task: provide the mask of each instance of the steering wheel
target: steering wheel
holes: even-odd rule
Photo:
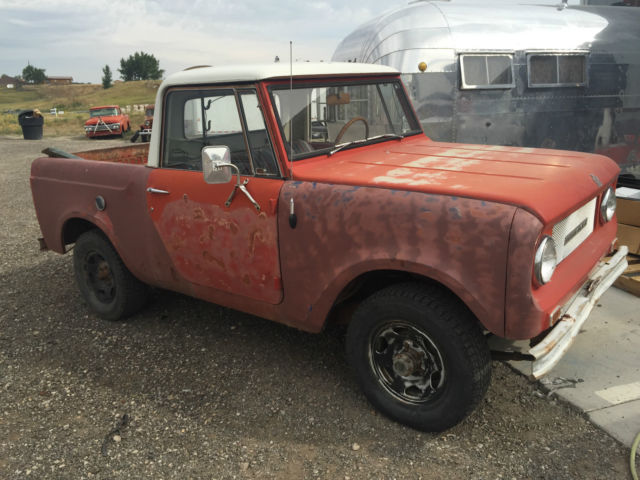
[[[335,144],[339,144],[342,138],[346,132],[355,122],[360,121],[364,123],[365,127],[365,138],[368,138],[369,134],[369,126],[367,121],[363,116],[359,116],[351,119],[343,126],[337,135],[334,142]]]

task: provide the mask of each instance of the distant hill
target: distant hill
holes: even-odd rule
[[[93,106],[109,104],[116,104],[122,107],[129,105],[151,104],[155,102],[155,97],[160,81],[144,81],[122,82],[117,81],[112,88],[104,90],[101,85],[93,84],[47,85],[26,85],[19,89],[0,88],[0,135],[8,135],[21,134],[21,129],[17,122],[17,113],[22,110],[29,109],[39,109],[45,117],[44,136],[67,135],[84,135],[82,127],[87,117],[88,109]],[[132,129],[136,129],[144,115],[140,113],[130,113]],[[56,117],[47,113],[53,108],[65,111],[64,115]]]

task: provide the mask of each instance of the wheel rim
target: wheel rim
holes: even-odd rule
[[[103,256],[96,252],[91,252],[86,255],[84,268],[87,284],[98,300],[103,303],[108,304],[114,300],[116,292],[116,287],[114,277],[108,262],[104,258]]]
[[[369,358],[370,366],[378,382],[385,390],[396,398],[406,403],[413,404],[421,404],[433,399],[442,390],[445,380],[445,372],[444,363],[439,350],[426,332],[408,323],[400,321],[393,321],[382,326],[372,333],[369,343]]]

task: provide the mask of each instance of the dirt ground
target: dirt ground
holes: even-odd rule
[[[0,479],[46,478],[59,479],[186,479],[309,479],[628,479],[628,451],[570,407],[542,394],[539,387],[496,360],[490,390],[480,408],[462,424],[442,434],[424,434],[397,424],[376,413],[358,389],[345,362],[342,333],[335,331],[313,335],[166,291],[156,291],[148,308],[124,323],[111,323],[98,319],[85,307],[74,284],[71,256],[38,251],[37,238],[40,234],[29,191],[29,165],[47,145],[71,151],[119,145],[121,140],[85,140],[80,137],[31,141],[6,137],[0,138],[0,405]]]

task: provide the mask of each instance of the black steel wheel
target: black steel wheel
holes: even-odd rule
[[[462,421],[480,403],[490,383],[491,361],[486,342],[472,315],[464,305],[448,291],[436,286],[408,283],[385,288],[365,300],[355,312],[347,333],[347,356],[368,399],[376,408],[389,417],[414,428],[427,431],[442,431]]]
[[[371,368],[382,387],[391,395],[403,402],[417,405],[428,402],[436,396],[445,383],[446,373],[441,353],[436,345],[426,332],[407,322],[398,320],[384,323],[375,331],[371,332],[368,355]]]
[[[77,284],[83,297],[92,309],[101,317],[108,320],[118,320],[128,317],[140,309],[147,302],[148,290],[144,284],[134,277],[124,264],[114,248],[106,237],[99,230],[92,230],[83,234],[77,239],[74,250],[74,269]]]

